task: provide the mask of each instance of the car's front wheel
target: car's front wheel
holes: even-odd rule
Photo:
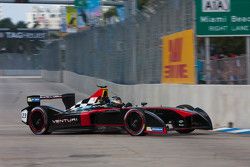
[[[135,109],[131,109],[125,114],[124,119],[125,128],[128,133],[133,136],[141,136],[146,134],[144,132],[146,127],[146,122],[144,113],[142,111]]]
[[[29,114],[28,121],[29,126],[32,132],[37,135],[49,134],[48,129],[49,127],[48,122],[48,118],[47,113],[46,113],[44,108],[40,107],[37,107],[33,108]]]

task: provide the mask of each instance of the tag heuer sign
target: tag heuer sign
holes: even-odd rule
[[[0,30],[0,39],[27,39],[38,40],[42,40],[46,39],[48,34],[47,31],[43,30],[15,30],[17,31],[9,30]]]
[[[231,0],[202,0],[202,11],[205,12],[230,12],[230,10]]]

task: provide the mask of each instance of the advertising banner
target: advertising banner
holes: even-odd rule
[[[67,6],[66,9],[66,17],[67,27],[67,31],[68,33],[72,33],[77,32],[78,27],[77,26],[77,18],[78,14],[77,13],[77,9],[73,6]]]
[[[86,1],[88,0],[74,0],[74,5],[77,7],[86,7],[87,6],[87,2]]]
[[[199,36],[246,36],[250,35],[250,0],[196,0],[196,34]]]
[[[87,29],[88,25],[88,18],[86,13],[84,9],[82,8],[77,8],[77,16],[78,14],[77,18],[77,22],[78,30],[83,30]]]
[[[99,17],[101,16],[101,1],[99,0],[86,0],[87,2],[87,4],[86,9],[85,9],[88,20],[88,23],[91,25],[98,25],[99,21]]]
[[[67,32],[67,16],[66,7],[65,6],[61,6],[60,8],[61,16],[60,31],[60,32],[65,33]]]
[[[81,29],[87,26],[88,25],[95,26],[93,25],[98,25],[101,14],[101,0],[75,0],[75,5],[77,9],[78,14],[78,18],[77,20],[78,24],[78,28]]]
[[[101,1],[99,0],[86,0],[87,2],[86,11],[87,13],[91,13],[93,16],[100,16],[101,14]]]
[[[22,39],[39,40],[43,40],[47,38],[48,36],[48,35],[47,31],[41,30],[20,30],[12,31],[7,30],[5,31],[0,31],[0,39]]]
[[[120,22],[121,21],[124,21],[126,16],[125,9],[125,7],[117,7],[117,13],[119,17]]]
[[[193,30],[188,30],[180,32],[171,35],[165,36],[163,38],[163,44],[162,48],[163,48],[162,70],[162,83],[177,84],[195,84],[196,82],[195,71],[195,66],[194,45],[194,35]]]

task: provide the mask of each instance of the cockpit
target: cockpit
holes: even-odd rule
[[[81,111],[91,109],[98,107],[115,107],[120,108],[124,106],[124,103],[123,103],[121,98],[117,96],[112,96],[114,97],[109,98],[108,94],[108,90],[107,87],[100,87],[100,89],[98,90],[88,98],[81,101],[76,104],[77,105],[72,106],[70,110],[77,111]]]

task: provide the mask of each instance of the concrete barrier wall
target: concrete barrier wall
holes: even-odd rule
[[[0,70],[0,76],[41,76],[41,70]]]
[[[55,71],[41,70],[41,74],[42,78],[43,78],[48,81],[53,82],[57,82],[61,83],[62,81],[62,72],[60,71]]]
[[[177,85],[155,84],[126,85],[121,85],[112,83],[107,81],[86,76],[79,75],[75,73],[67,71],[63,71],[63,83],[75,89],[80,92],[90,94],[97,89],[96,85],[99,84],[108,86],[110,91],[110,96],[115,95],[119,96],[126,102],[132,102],[133,104],[140,105],[141,102],[148,102],[148,105],[153,106],[169,106],[174,107],[181,104],[189,104],[195,107],[199,107],[205,110],[210,116],[212,120],[215,127],[222,127],[227,126],[229,122],[233,122],[234,127],[245,128],[250,128],[250,86],[219,85]]]

